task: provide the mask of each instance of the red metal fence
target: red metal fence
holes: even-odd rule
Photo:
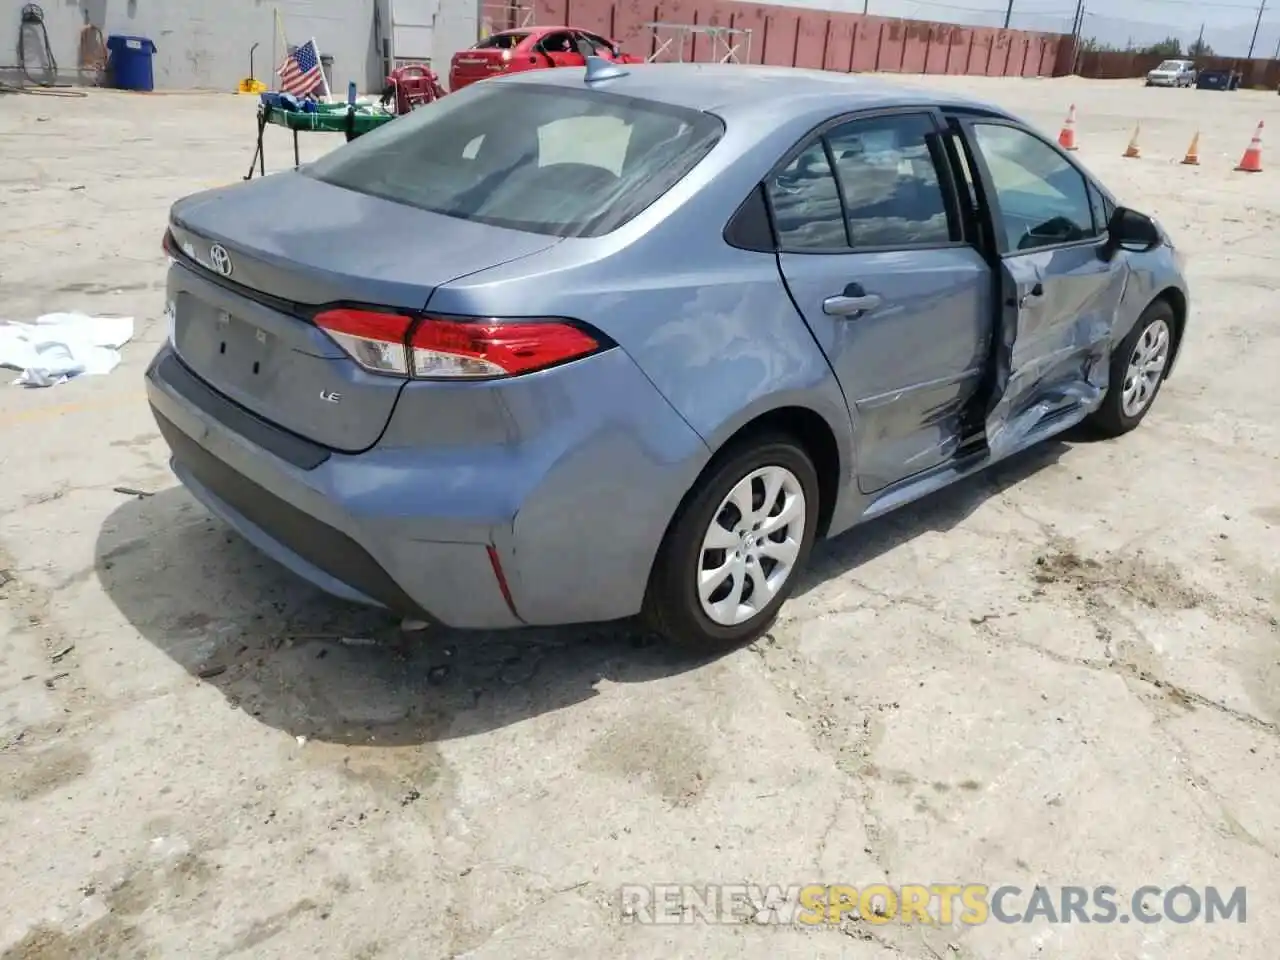
[[[1140,78],[1164,60],[1163,56],[1130,52],[1109,51],[1105,52],[1085,52],[1080,55],[1077,71],[1082,76],[1101,79]],[[1261,87],[1273,90],[1280,86],[1280,61],[1272,60],[1219,57],[1193,57],[1198,70],[1234,70],[1242,74],[1242,85],[1246,87]]]
[[[667,0],[656,4],[638,0],[537,0],[533,13],[538,24],[570,24],[615,38],[628,53],[650,57],[662,46],[654,30],[644,24],[655,22],[751,30],[750,55],[740,48],[740,61],[851,72],[874,71],[935,74],[970,74],[1000,76],[1051,76],[1070,68],[1071,38],[1060,35],[841,13],[793,7],[708,0]],[[710,38],[692,33],[684,44],[683,60],[702,61],[719,58]],[[671,48],[657,59],[678,59]]]

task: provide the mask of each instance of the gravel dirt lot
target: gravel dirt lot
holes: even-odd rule
[[[229,534],[177,486],[145,403],[140,374],[164,336],[162,229],[171,200],[242,176],[252,149],[252,99],[220,95],[0,97],[0,316],[21,321],[62,308],[137,316],[138,334],[115,373],[43,390],[0,389],[0,958],[356,958],[663,957],[1151,960],[1275,956],[1280,845],[1280,426],[1274,390],[1280,370],[1280,157],[1254,177],[1232,171],[1260,119],[1280,129],[1275,93],[1147,90],[1137,81],[905,78],[905,83],[947,83],[1018,110],[1052,133],[1075,102],[1082,158],[1130,204],[1158,215],[1187,251],[1194,301],[1184,359],[1142,428],[1117,443],[1069,437],[824,546],[769,637],[747,650],[696,664],[620,626],[514,634],[401,634],[395,622],[324,599]],[[619,887],[632,883],[875,883],[1114,884],[1122,899],[1142,884],[1248,887],[1247,923],[899,925],[850,922],[818,930],[754,924],[651,926],[624,923]],[[287,134],[271,130],[269,168],[290,162]],[[1178,163],[1198,125],[1202,166]],[[1143,158],[1120,159],[1138,119]],[[339,138],[310,137],[305,150],[329,149]]]

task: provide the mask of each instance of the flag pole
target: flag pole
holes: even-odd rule
[[[276,59],[276,73],[278,77],[288,57],[288,43],[282,18],[278,7],[274,8],[273,47],[275,51],[272,57]]]
[[[330,101],[332,96],[324,70],[323,63],[321,59],[321,53],[313,37],[311,43],[317,59],[317,65],[319,69],[324,93],[324,98],[326,103]]]

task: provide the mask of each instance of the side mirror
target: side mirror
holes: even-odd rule
[[[1159,230],[1151,218],[1143,214],[1125,207],[1116,207],[1108,224],[1108,240],[1104,248],[1105,258],[1109,259],[1120,249],[1136,252],[1145,252],[1153,249],[1161,244],[1162,240]]]

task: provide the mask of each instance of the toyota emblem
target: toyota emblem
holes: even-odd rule
[[[221,244],[214,243],[210,248],[209,254],[212,267],[215,272],[224,277],[229,277],[233,271],[232,261],[228,252]]]

